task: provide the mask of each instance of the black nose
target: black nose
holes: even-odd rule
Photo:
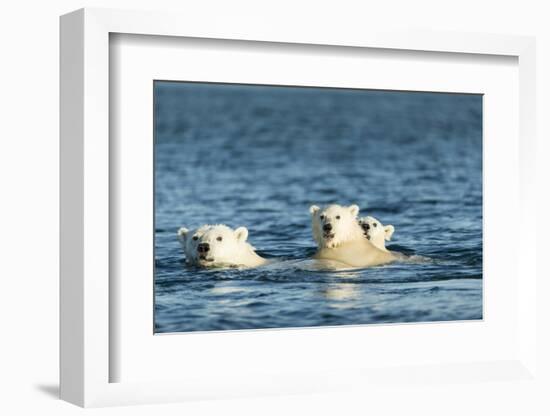
[[[331,231],[332,229],[332,225],[329,223],[328,223],[324,225],[323,228],[324,231]]]
[[[200,243],[197,248],[198,252],[201,253],[205,253],[209,251],[209,244],[207,243]]]
[[[363,229],[368,230],[370,229],[370,225],[367,223],[363,223]]]

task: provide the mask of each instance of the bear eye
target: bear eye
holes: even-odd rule
[[[198,241],[198,235],[197,237],[196,235],[191,238],[196,241],[197,239]]]
[[[373,223],[373,226],[376,227],[377,227],[377,223]]]
[[[220,236],[219,236],[216,238],[218,239],[216,240],[221,242],[222,241],[222,237]]]
[[[338,221],[340,218],[340,216],[338,215],[335,217]]]
[[[325,219],[325,215],[320,215],[320,219],[323,220]]]

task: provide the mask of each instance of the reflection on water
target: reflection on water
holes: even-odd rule
[[[211,289],[211,293],[214,295],[225,295],[233,293],[247,291],[245,290],[247,289],[243,288],[236,287],[230,284],[228,284],[224,283],[219,286],[217,286]]]
[[[321,292],[327,300],[336,301],[328,304],[330,308],[346,309],[357,307],[357,303],[353,300],[361,300],[362,292],[358,286],[350,281],[345,283],[333,283],[326,285]],[[360,270],[350,271],[341,271],[336,274],[341,278],[350,279],[356,278],[360,276]]]
[[[356,307],[359,303],[353,301],[360,300],[362,293],[355,284],[348,283],[344,284],[330,284],[325,290],[321,291],[328,301],[335,301],[328,304],[329,307],[339,309],[350,309]]]
[[[474,95],[210,85],[159,82],[155,86],[155,327],[158,332],[192,331],[472,319],[482,318],[482,184],[481,97]],[[371,215],[397,229],[387,248],[407,254],[408,258],[394,264],[366,269],[341,271],[339,265],[320,264],[308,259],[315,251],[310,228],[309,205],[330,203],[359,204],[362,215]],[[192,228],[205,223],[225,223],[231,227],[248,226],[250,242],[272,263],[253,270],[203,270],[185,265],[175,232],[181,226]]]

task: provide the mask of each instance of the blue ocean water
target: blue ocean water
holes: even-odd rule
[[[223,330],[482,319],[482,96],[476,95],[163,82],[156,81],[155,86],[155,332]],[[224,223],[232,227],[247,226],[250,241],[262,256],[280,260],[305,259],[315,252],[310,225],[309,205],[358,203],[362,215],[373,215],[385,224],[394,224],[396,232],[387,248],[430,260],[402,262],[359,270],[339,272],[305,270],[289,260],[284,267],[267,267],[245,270],[200,269],[186,265],[176,234],[179,227],[194,228],[205,223]]]

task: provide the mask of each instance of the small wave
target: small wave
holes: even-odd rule
[[[420,255],[406,255],[402,253],[398,253],[394,252],[392,253],[398,255],[398,259],[397,261],[401,263],[420,264],[431,264],[435,262],[432,258]]]
[[[215,287],[211,289],[211,293],[217,295],[223,295],[232,294],[234,293],[246,291],[246,289],[238,287],[228,286],[224,287]]]

